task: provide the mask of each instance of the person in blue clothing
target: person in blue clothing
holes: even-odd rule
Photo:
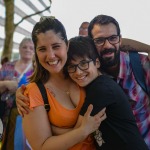
[[[19,45],[19,54],[20,58],[19,59],[12,62],[8,62],[4,64],[0,70],[0,87],[1,99],[1,103],[2,101],[4,105],[0,110],[3,108],[4,110],[4,112],[2,116],[3,126],[4,124],[4,129],[2,141],[2,150],[5,149],[11,149],[8,147],[13,147],[13,139],[14,127],[15,117],[9,117],[13,114],[17,115],[17,110],[14,105],[15,105],[15,94],[17,87],[18,87],[22,84],[26,84],[28,82],[27,79],[30,74],[33,70],[32,65],[32,60],[34,53],[34,45],[31,38],[27,37],[26,37],[24,38],[23,38]],[[12,133],[11,134],[11,135],[8,134]],[[1,104],[0,106],[1,108]]]
[[[139,131],[129,103],[129,99],[117,83],[113,79],[106,75],[103,75],[100,69],[100,65],[99,56],[95,48],[93,42],[90,38],[86,37],[79,37],[71,38],[69,45],[68,54],[68,59],[66,65],[66,76],[68,73],[72,80],[74,80],[80,87],[85,87],[86,93],[86,98],[81,110],[80,113],[83,116],[86,111],[87,107],[91,104],[93,105],[92,115],[94,115],[106,106],[106,110],[107,118],[101,124],[98,131],[95,134],[95,138],[97,139],[97,143],[99,143],[98,149],[107,150],[149,150],[141,135]]]

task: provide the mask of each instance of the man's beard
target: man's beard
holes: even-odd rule
[[[106,70],[116,65],[120,62],[120,50],[117,50],[112,48],[110,49],[106,49],[100,53],[99,52],[99,56],[101,64],[101,69]],[[109,52],[113,52],[114,53],[114,57],[112,60],[112,57],[107,57],[103,58],[103,55],[109,53]]]

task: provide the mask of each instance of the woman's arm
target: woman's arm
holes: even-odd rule
[[[74,129],[75,128],[62,128],[55,126],[51,125],[52,133],[54,135],[60,135],[70,131]]]
[[[75,124],[74,128],[63,129],[55,126],[52,126],[53,135],[58,135],[63,134],[79,127],[80,127],[80,126],[82,122],[83,116],[79,115],[76,125]],[[96,117],[101,119],[101,122],[107,118],[105,117],[107,117],[105,112],[106,108],[103,108],[102,110],[98,112],[95,116]]]
[[[74,145],[85,139],[88,135],[96,130],[99,126],[101,122],[101,118],[98,116],[94,117],[90,116],[91,113],[93,108],[92,105],[90,105],[87,110],[87,111],[84,116],[81,124],[80,127],[64,134],[57,136],[52,136],[52,133],[51,128],[47,114],[47,113],[45,110],[44,106],[39,106],[30,111],[29,114],[25,115],[23,119],[23,128],[26,136],[29,142],[33,149],[38,150],[45,150],[49,149],[54,150],[58,149],[60,150],[64,150],[68,149]]]

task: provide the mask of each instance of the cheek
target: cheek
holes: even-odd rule
[[[66,64],[67,58],[67,51],[63,51],[65,52],[59,53],[60,54],[62,58],[65,62]]]
[[[41,54],[37,53],[37,57],[40,63],[41,63],[42,60],[43,62],[43,55],[40,53]]]
[[[70,78],[73,80],[74,80],[74,74],[73,73],[69,73]]]
[[[31,53],[34,53],[34,50],[32,49],[30,49]]]

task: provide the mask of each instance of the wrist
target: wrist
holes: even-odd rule
[[[78,129],[79,133],[82,137],[82,139],[84,139],[90,134],[89,131],[90,130],[88,130],[84,127],[80,126]]]

